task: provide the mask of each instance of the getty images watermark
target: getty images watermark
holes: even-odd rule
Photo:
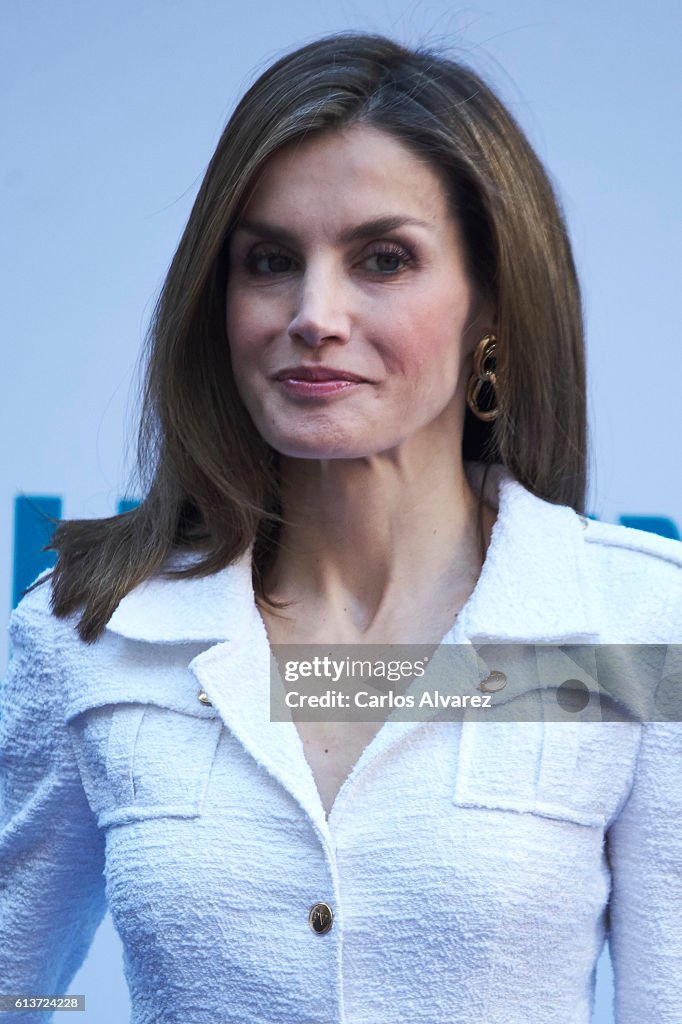
[[[272,721],[425,721],[430,720],[553,721],[633,721],[682,722],[682,645],[649,645],[447,644],[436,647],[416,645],[272,645],[270,680],[271,714]]]

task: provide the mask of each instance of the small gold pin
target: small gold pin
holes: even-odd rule
[[[487,678],[480,682],[479,687],[480,691],[492,693],[502,690],[507,685],[507,679],[506,674],[498,670],[492,670]]]
[[[200,688],[197,693],[197,697],[200,702],[205,705],[212,706],[212,702],[210,700],[208,696],[202,688]]]

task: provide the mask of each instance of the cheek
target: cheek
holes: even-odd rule
[[[251,318],[250,308],[252,304],[242,290],[234,286],[228,286],[226,298],[226,322],[228,333],[228,337],[232,335],[236,336],[243,332],[244,327],[248,324]]]
[[[235,376],[240,377],[245,367],[256,362],[261,351],[267,334],[267,324],[263,322],[262,308],[259,312],[258,305],[251,297],[228,290],[226,310],[226,329],[231,358]]]
[[[471,303],[470,291],[465,282],[440,279],[395,305],[376,327],[384,349],[386,362],[398,369],[440,370],[446,374],[458,371],[461,365],[464,346],[462,336],[468,322]]]
[[[427,311],[414,320],[405,320],[388,332],[384,331],[382,337],[382,360],[390,376],[403,380],[413,392],[418,392],[452,389],[461,371],[462,361],[462,348],[461,335],[449,319],[442,321]]]

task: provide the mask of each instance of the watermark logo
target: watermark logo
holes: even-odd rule
[[[316,722],[463,720],[586,722],[682,721],[682,645],[569,645],[497,644],[474,644],[412,645],[272,645],[270,677],[271,720]]]

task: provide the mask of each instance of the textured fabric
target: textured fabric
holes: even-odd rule
[[[368,746],[341,789],[327,820],[294,723],[270,722],[269,651],[265,629],[253,599],[249,557],[208,579],[148,581],[123,599],[99,642],[88,647],[78,640],[72,620],[56,620],[49,611],[49,585],[39,587],[23,600],[11,619],[12,658],[2,693],[0,735],[0,992],[65,993],[108,906],[122,941],[134,1024],[420,1024],[589,1024],[596,962],[608,935],[615,970],[617,1024],[680,1024],[682,1018],[682,725],[646,722],[386,722]],[[480,580],[445,641],[470,646],[486,643],[682,643],[682,544],[631,530],[583,520],[568,508],[548,505],[499,473],[499,514]],[[307,922],[315,902],[327,901],[336,915],[328,934],[315,934]],[[512,671],[505,699],[516,699],[538,682]],[[49,1014],[3,1014],[8,1024],[47,1024]],[[196,699],[201,686],[212,704]]]

